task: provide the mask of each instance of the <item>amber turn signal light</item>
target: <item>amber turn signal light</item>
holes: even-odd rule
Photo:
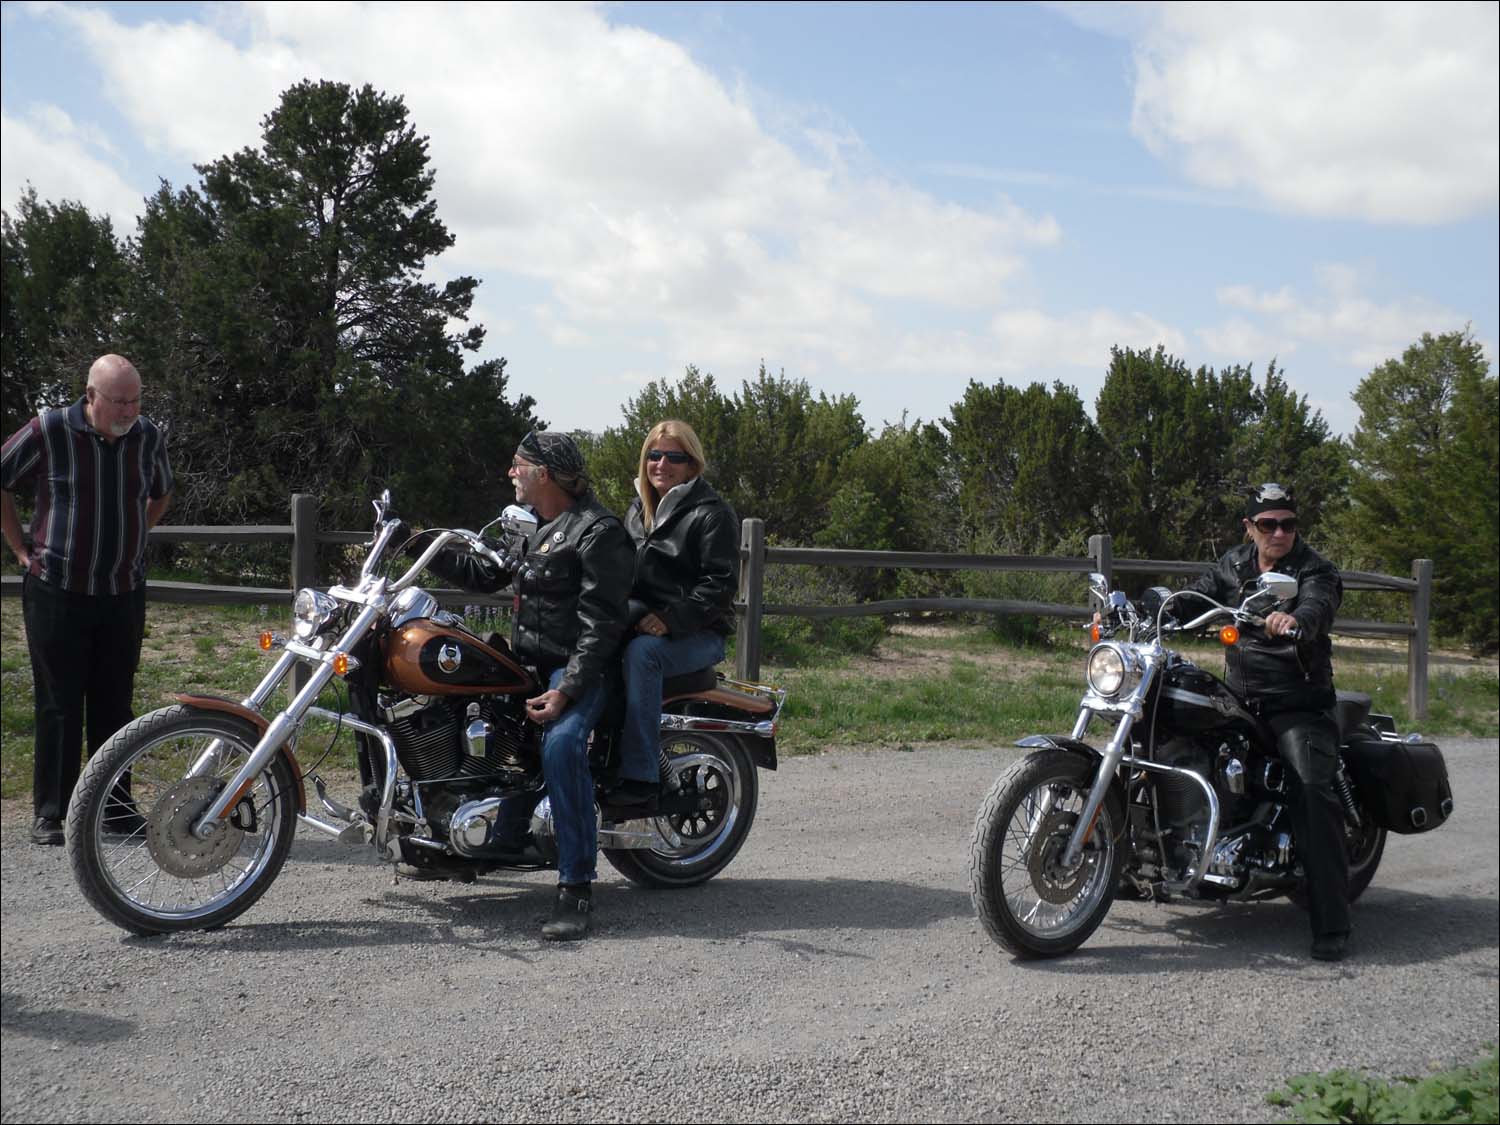
[[[343,653],[339,653],[333,657],[331,664],[333,670],[335,674],[341,677],[345,676],[348,672],[350,668],[350,661],[348,655]]]
[[[1092,623],[1089,630],[1091,641],[1096,644],[1100,642],[1102,635],[1102,631],[1101,626],[1097,623]]]
[[[1235,625],[1224,625],[1219,631],[1218,635],[1222,644],[1229,646],[1236,644],[1240,636],[1240,631]]]
[[[264,631],[259,634],[258,641],[258,646],[261,651],[269,651],[273,648],[274,642],[273,632],[268,631]]]

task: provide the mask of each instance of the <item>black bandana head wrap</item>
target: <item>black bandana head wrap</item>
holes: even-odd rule
[[[1297,511],[1293,487],[1272,483],[1265,483],[1250,488],[1245,508],[1245,517],[1252,520],[1265,511],[1280,510]]]
[[[529,431],[519,443],[517,455],[547,469],[556,483],[566,491],[575,496],[580,495],[589,488],[584,457],[574,441],[565,433],[554,431]]]

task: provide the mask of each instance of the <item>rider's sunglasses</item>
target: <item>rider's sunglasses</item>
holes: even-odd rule
[[[1282,519],[1264,518],[1259,518],[1252,521],[1256,529],[1262,534],[1271,535],[1279,528],[1284,532],[1290,534],[1297,530],[1298,522],[1296,516]]]
[[[664,459],[675,466],[689,463],[693,460],[689,454],[679,451],[668,451],[653,449],[647,453],[647,460],[654,463]]]

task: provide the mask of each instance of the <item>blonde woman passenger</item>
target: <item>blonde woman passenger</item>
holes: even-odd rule
[[[706,461],[702,444],[690,424],[668,419],[652,427],[641,448],[635,497],[624,522],[636,548],[630,604],[631,630],[623,661],[626,712],[620,747],[618,778],[607,799],[612,806],[649,805],[656,801],[660,786],[658,752],[663,679],[711,667],[725,658],[725,639],[734,625],[733,602],[738,583],[739,537],[737,515],[703,477]]]

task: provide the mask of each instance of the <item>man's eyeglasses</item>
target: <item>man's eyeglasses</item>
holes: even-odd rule
[[[139,407],[142,400],[139,395],[134,398],[126,399],[119,399],[105,394],[95,388],[91,388],[96,397],[100,398],[118,408]]]
[[[668,451],[653,449],[646,454],[648,462],[656,463],[664,459],[673,465],[680,465],[690,463],[693,459],[689,454],[679,451]]]
[[[1252,521],[1254,526],[1261,534],[1272,535],[1278,528],[1288,534],[1294,533],[1298,526],[1298,519],[1294,517],[1280,519],[1266,518],[1259,518]]]

